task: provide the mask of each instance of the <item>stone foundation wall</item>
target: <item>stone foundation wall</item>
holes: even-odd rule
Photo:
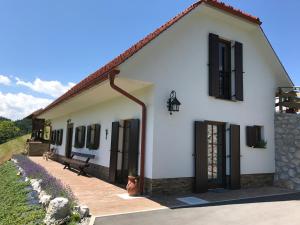
[[[241,187],[244,188],[252,188],[268,186],[272,186],[274,182],[274,173],[267,173],[263,174],[245,174],[241,175]]]
[[[185,177],[183,178],[176,178],[156,179],[152,179],[146,178],[145,183],[145,193],[155,195],[160,194],[188,194],[194,192],[194,183],[195,179],[192,177]],[[265,174],[245,174],[241,175],[241,188],[252,188],[268,186],[272,186],[274,179],[274,173],[267,173]],[[229,181],[229,175],[227,179]],[[226,188],[231,188],[227,186]]]
[[[50,146],[49,145],[48,143],[34,142],[28,142],[28,156],[42,156],[43,154],[44,153],[48,151]]]
[[[280,113],[275,114],[275,162],[276,166],[275,179],[275,185],[282,187],[298,190],[300,190],[300,115],[296,114]]]
[[[187,178],[173,178],[157,179],[153,179],[145,178],[145,191],[147,194],[151,194],[155,195],[160,194],[167,194],[165,195],[172,194],[181,194],[190,193],[193,191],[194,185],[194,178],[190,177],[185,177]]]

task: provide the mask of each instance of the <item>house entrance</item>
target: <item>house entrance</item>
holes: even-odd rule
[[[211,121],[195,121],[194,127],[195,137],[195,192],[205,192],[209,189],[218,188],[223,188],[228,187],[232,189],[240,189],[240,126],[235,124],[229,124],[227,131],[227,139],[226,136],[226,123]],[[227,162],[229,174],[228,175],[228,179],[226,179],[226,157],[230,160]],[[228,157],[226,154],[226,140],[229,140],[228,147]]]
[[[72,157],[71,156],[72,149],[73,133],[73,123],[71,123],[67,125],[66,140],[65,155],[68,158]]]
[[[139,119],[132,119],[128,120],[113,122],[112,125],[111,150],[109,173],[109,178],[111,183],[127,184],[128,176],[138,176],[138,163],[139,141]]]

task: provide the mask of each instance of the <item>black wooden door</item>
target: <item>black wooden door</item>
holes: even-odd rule
[[[207,123],[205,122],[199,121],[195,121],[194,127],[195,139],[195,192],[197,193],[206,192],[208,189],[208,163],[207,156],[208,158],[207,151]]]
[[[131,119],[129,125],[129,139],[128,148],[129,146],[128,153],[128,175],[131,176],[137,176],[138,174],[138,165],[139,145],[139,130],[140,126],[139,119]]]
[[[230,125],[230,153],[231,157],[230,164],[230,188],[233,189],[239,189],[240,187],[240,126],[238,125],[232,125],[234,124]]]
[[[72,148],[73,138],[73,123],[67,125],[66,139],[65,154],[66,157],[69,158],[71,157]]]
[[[109,181],[113,183],[117,182],[116,181],[117,165],[118,156],[119,138],[119,122],[114,122],[112,123],[111,140],[111,150],[110,157],[109,176]]]
[[[123,126],[123,134],[122,153],[122,160],[121,175],[120,179],[119,179],[121,183],[127,183],[128,179],[128,174],[129,158],[130,140],[130,122],[129,120],[125,120]]]

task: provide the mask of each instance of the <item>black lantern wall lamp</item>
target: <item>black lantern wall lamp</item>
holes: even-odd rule
[[[176,93],[173,89],[170,94],[170,96],[167,103],[168,110],[170,113],[171,116],[173,112],[178,112],[179,110],[179,108],[181,104],[176,97]]]

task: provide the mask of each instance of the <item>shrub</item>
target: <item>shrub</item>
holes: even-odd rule
[[[58,179],[51,175],[41,166],[37,164],[24,155],[15,155],[17,156],[12,157],[18,161],[18,165],[24,170],[26,176],[32,179],[40,179],[42,180],[41,185],[42,190],[43,190],[54,198],[59,197],[64,197],[69,199],[70,203],[73,207],[76,202],[76,199],[72,191],[69,186],[64,184]]]

